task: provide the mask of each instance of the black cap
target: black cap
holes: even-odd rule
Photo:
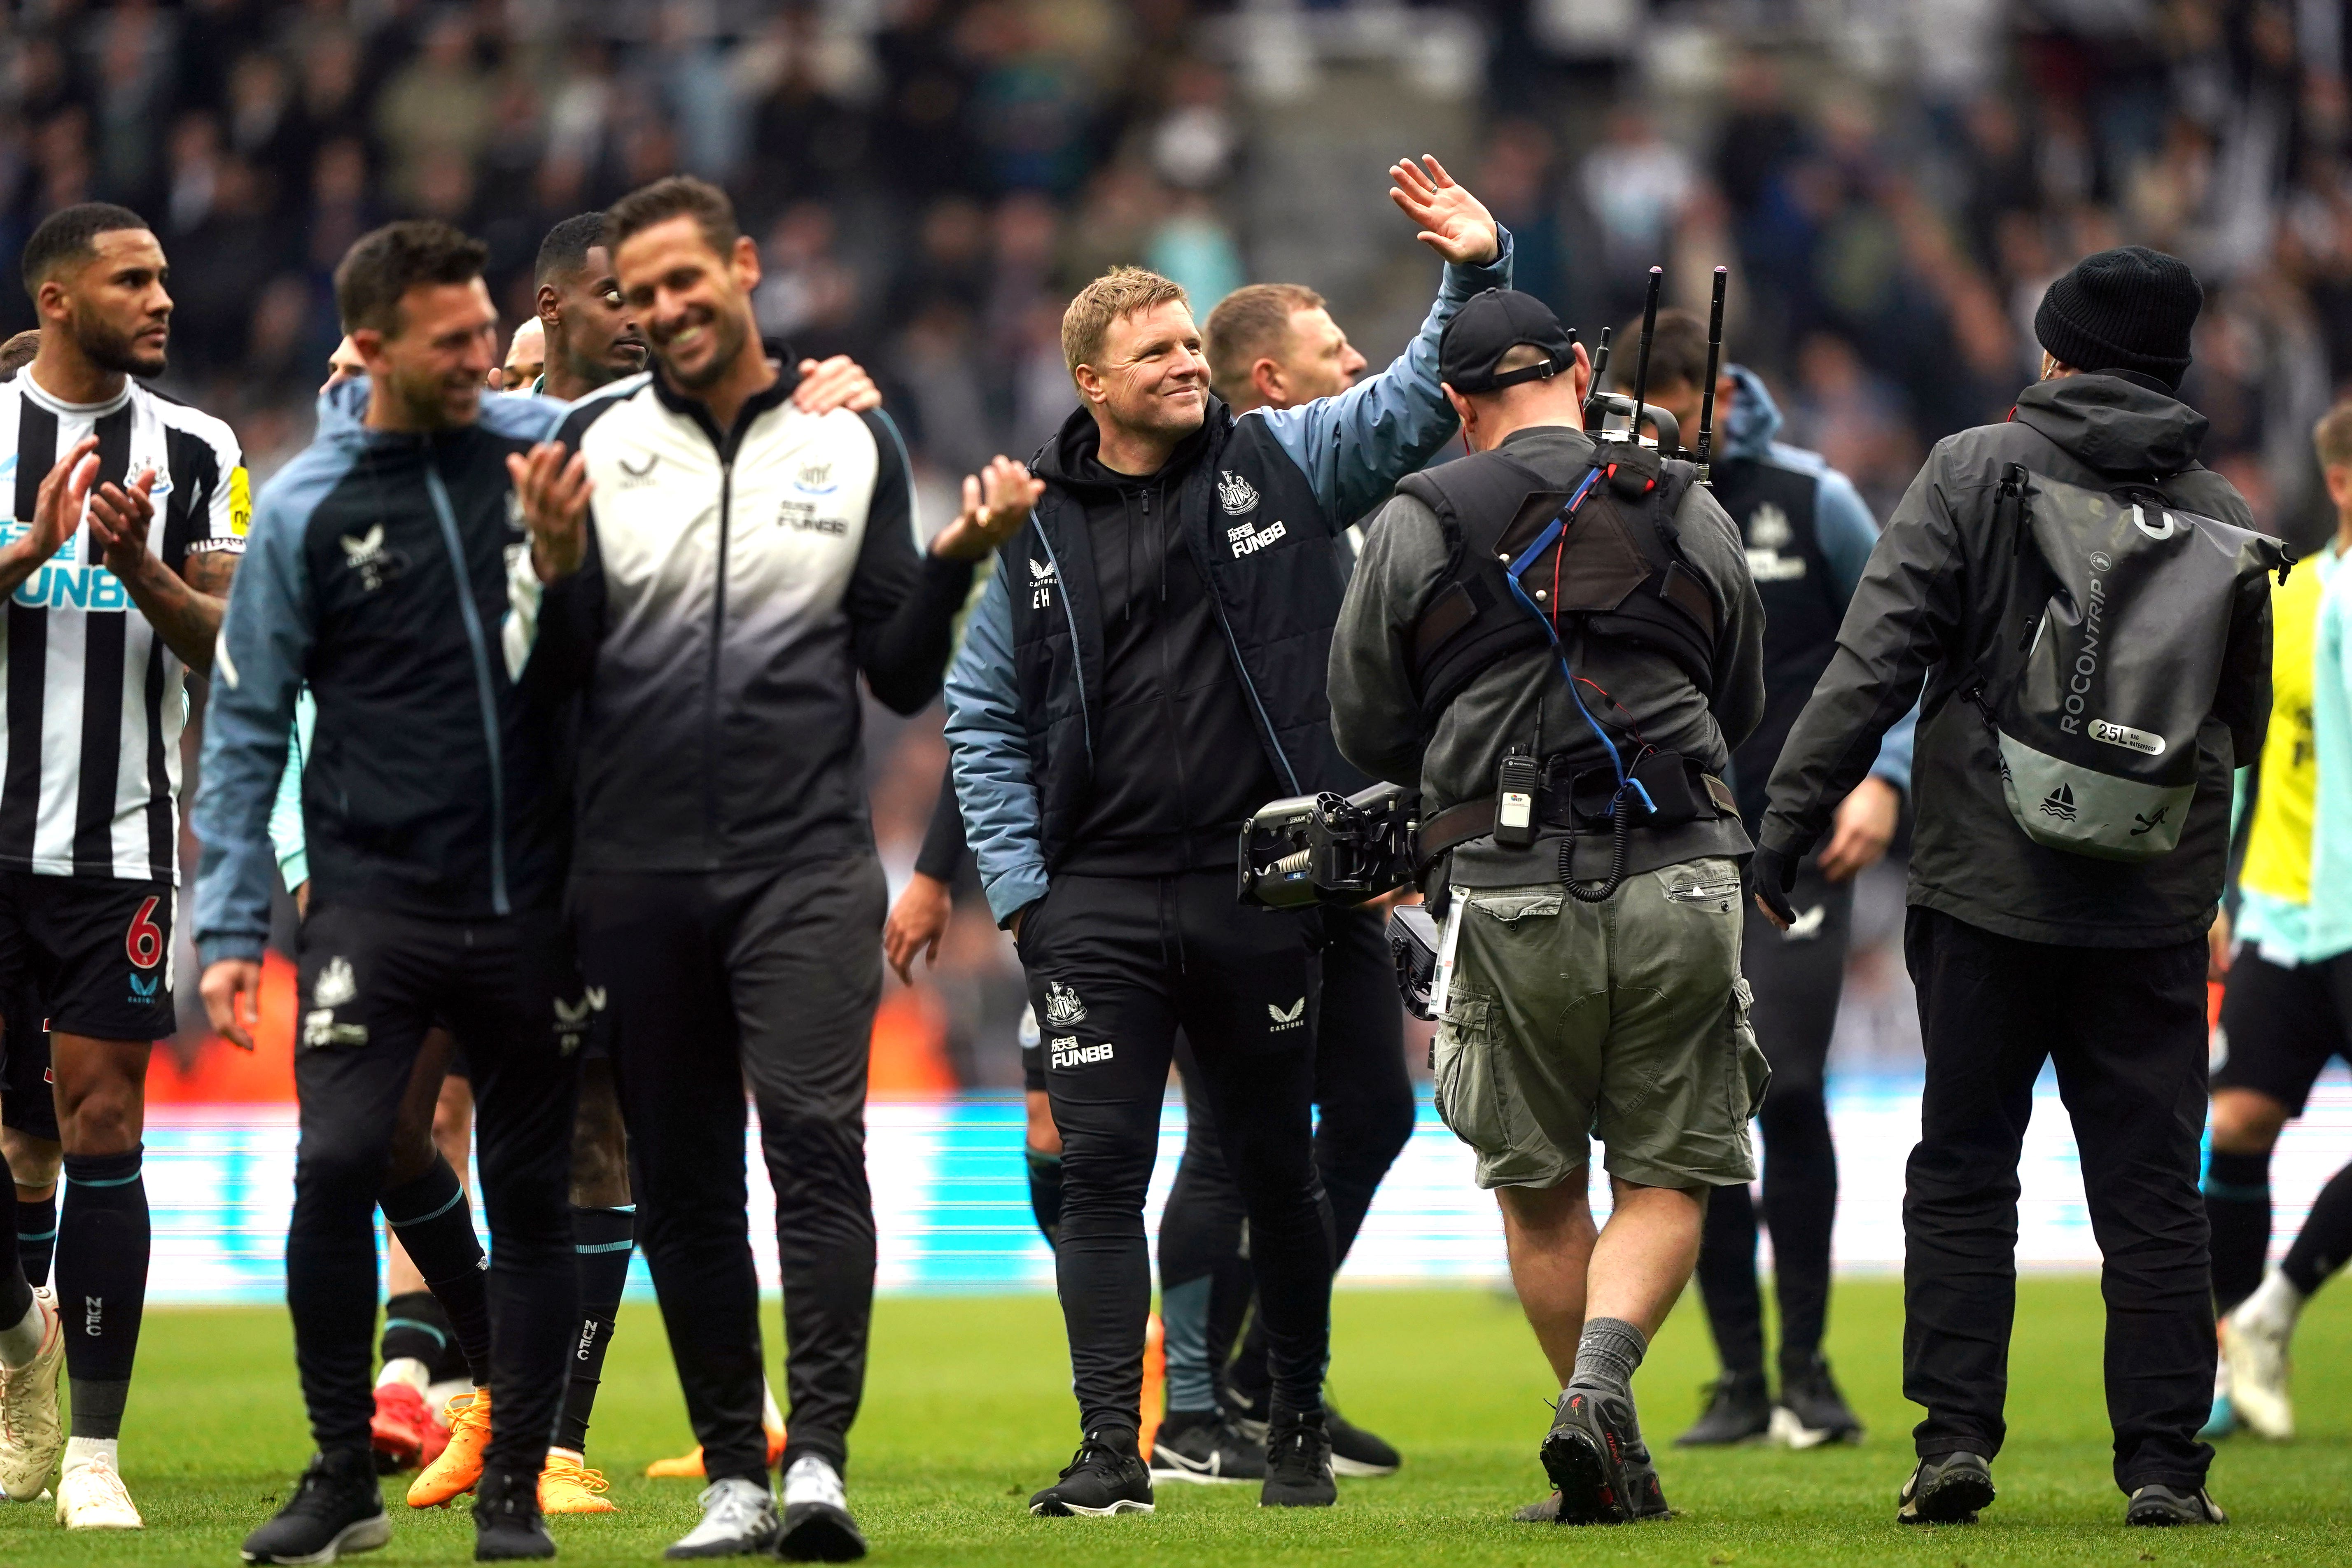
[[[2190,332],[2202,306],[2202,290],[2190,267],[2179,258],[2136,245],[2092,254],[2050,285],[2035,315],[2034,332],[2039,343],[2061,363],[2078,371],[2126,370],[2149,375],[2176,389],[2190,363]]]
[[[1465,303],[1443,331],[1440,350],[1440,379],[1462,395],[1481,394],[1553,375],[1574,365],[1574,342],[1549,308],[1534,296],[1512,289],[1488,289]],[[1548,362],[1496,375],[1495,366],[1514,348],[1525,343],[1546,352]]]

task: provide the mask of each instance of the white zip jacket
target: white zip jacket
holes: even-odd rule
[[[563,647],[582,685],[576,869],[583,873],[730,869],[812,862],[871,849],[856,675],[894,711],[913,713],[937,695],[972,567],[928,554],[915,527],[908,459],[896,428],[883,413],[808,415],[791,406],[789,369],[720,433],[703,405],[674,394],[656,373],[621,384],[575,409],[556,438],[584,453],[593,487],[588,551],[581,572],[541,592],[525,562],[516,573],[517,624]]]

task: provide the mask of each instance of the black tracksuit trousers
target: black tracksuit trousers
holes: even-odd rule
[[[1064,1198],[1056,1264],[1083,1430],[1137,1429],[1151,1268],[1142,1217],[1176,1031],[1184,1031],[1251,1224],[1251,1254],[1274,1373],[1272,1405],[1278,1410],[1318,1410],[1328,1353],[1334,1238],[1313,1155],[1318,916],[1237,907],[1229,871],[1155,878],[1057,877],[1023,920],[1018,943],[1043,1035],[1050,1106],[1063,1139]]]
[[[320,1450],[369,1450],[377,1287],[374,1212],[389,1164],[394,1121],[426,1030],[445,1020],[467,1056],[476,1102],[477,1149],[489,1229],[492,1430],[486,1468],[536,1482],[558,1415],[580,1313],[569,1196],[578,1065],[591,1011],[562,923],[552,910],[474,923],[425,919],[325,904],[314,906],[300,929],[295,1081],[300,1113],[295,1199],[287,1249],[288,1297],[305,1397]]]
[[[748,1233],[745,1083],[759,1111],[761,1152],[774,1192],[786,1333],[787,1465],[805,1452],[846,1470],[846,1436],[862,1397],[876,1263],[876,1235],[865,1161],[864,1115],[872,1027],[881,989],[886,884],[877,860],[863,852],[813,865],[704,873],[580,874],[572,889],[583,967],[611,1005],[616,1082],[633,1156],[640,1244],[656,1290],[684,1394],[709,1479],[765,1479],[759,1289]]]
[[[2199,1158],[2207,1101],[2204,941],[2152,948],[2090,948],[2042,944],[1998,935],[1916,905],[1907,915],[1906,956],[1918,997],[1927,1066],[1920,1142],[1909,1158],[1904,1209],[1906,1259],[1905,1394],[1929,1413],[1914,1430],[1918,1455],[1998,1454],[2005,1435],[2008,1344],[2014,1314],[2019,1157],[2041,1066],[2051,1061],[2078,1142],[2085,1197],[2103,1260],[2105,1394],[2115,1437],[2115,1479],[2127,1492],[2152,1482],[2189,1489],[2201,1486],[2213,1452],[2196,1435],[2210,1413],[2216,1344]]]
[[[1799,919],[1788,932],[1776,930],[1750,902],[1746,910],[1741,966],[1753,993],[1750,1022],[1773,1074],[1758,1118],[1764,1147],[1761,1218],[1771,1233],[1781,1331],[1780,1363],[1784,1373],[1810,1363],[1823,1337],[1832,1277],[1832,1240],[1838,1197],[1838,1171],[1825,1098],[1825,1065],[1834,1031],[1851,934],[1853,884],[1828,882],[1809,859],[1790,897]],[[1762,1373],[1765,1363],[1762,1308],[1757,1269],[1759,1206],[1747,1185],[1716,1188],[1709,1195],[1696,1275],[1722,1365],[1727,1373]]]
[[[1385,912],[1332,909],[1321,911],[1320,987],[1316,1013],[1315,1163],[1332,1211],[1336,1264],[1345,1260],[1383,1177],[1412,1133],[1416,1107],[1403,1053],[1403,1016],[1383,929]],[[1225,1161],[1212,1108],[1196,1063],[1181,1059],[1188,1128],[1182,1159],[1162,1217],[1160,1238],[1163,1316],[1169,1334],[1171,1409],[1208,1409],[1197,1386],[1178,1387],[1180,1360],[1205,1361],[1213,1376],[1223,1367],[1246,1305],[1245,1205]],[[1263,1316],[1256,1315],[1233,1372],[1236,1386],[1252,1397],[1265,1389],[1269,1376]],[[1201,1300],[1185,1300],[1184,1286],[1205,1279],[1216,1284]],[[1229,1274],[1243,1285],[1240,1293],[1224,1289]]]

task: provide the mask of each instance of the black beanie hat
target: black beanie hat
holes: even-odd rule
[[[2191,268],[2182,259],[2142,246],[2095,252],[2050,285],[2037,310],[2033,327],[2038,342],[2062,363],[2083,372],[2122,369],[2152,376],[2177,389],[2190,363],[2190,333],[2202,304],[2202,290]]]

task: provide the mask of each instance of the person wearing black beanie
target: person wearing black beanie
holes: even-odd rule
[[[2190,363],[2190,335],[2203,301],[2203,289],[2187,262],[2139,245],[2101,251],[2084,258],[2049,286],[2034,317],[2037,342],[2059,365],[2083,373],[2126,371],[2151,378],[2176,392]]]
[[[1994,1500],[2015,1304],[2016,1170],[2036,1075],[2054,1061],[2081,1150],[2087,1204],[2106,1260],[2105,1383],[2126,1524],[2221,1523],[2204,1482],[2213,1452],[2198,1436],[2210,1408],[2215,1344],[2199,1132],[2209,1050],[2204,1012],[2208,935],[2224,881],[2233,767],[2259,752],[2270,706],[2270,600],[2258,584],[2222,601],[2178,581],[2159,637],[2133,637],[2149,626],[2147,592],[2095,550],[2086,613],[2042,620],[2083,701],[2132,702],[2116,672],[2152,641],[2212,652],[2220,676],[2194,725],[2195,782],[2185,801],[2135,818],[2148,834],[2171,815],[2179,835],[2170,849],[2127,861],[2090,859],[2023,829],[2009,801],[2009,737],[1992,738],[1992,710],[2016,684],[2005,659],[2018,620],[2021,572],[2048,566],[2020,549],[2027,514],[2036,535],[2114,521],[2157,542],[2176,537],[2175,520],[2253,528],[2244,499],[2196,460],[2209,422],[2178,398],[2203,291],[2179,258],[2137,247],[2090,255],[2049,287],[2034,320],[2044,362],[2008,419],[1942,440],[1889,521],[1844,610],[1836,652],[1778,753],[1750,868],[1755,900],[1773,925],[1789,930],[1798,867],[1874,759],[1884,732],[1918,700],[1906,955],[1917,992],[1925,1061],[1919,1141],[1906,1167],[1904,1394],[1927,1412],[1913,1434],[1918,1466],[1901,1491],[1898,1518],[1917,1525],[1969,1521]],[[2053,821],[2130,824],[2088,784],[2051,787],[2037,808]]]

